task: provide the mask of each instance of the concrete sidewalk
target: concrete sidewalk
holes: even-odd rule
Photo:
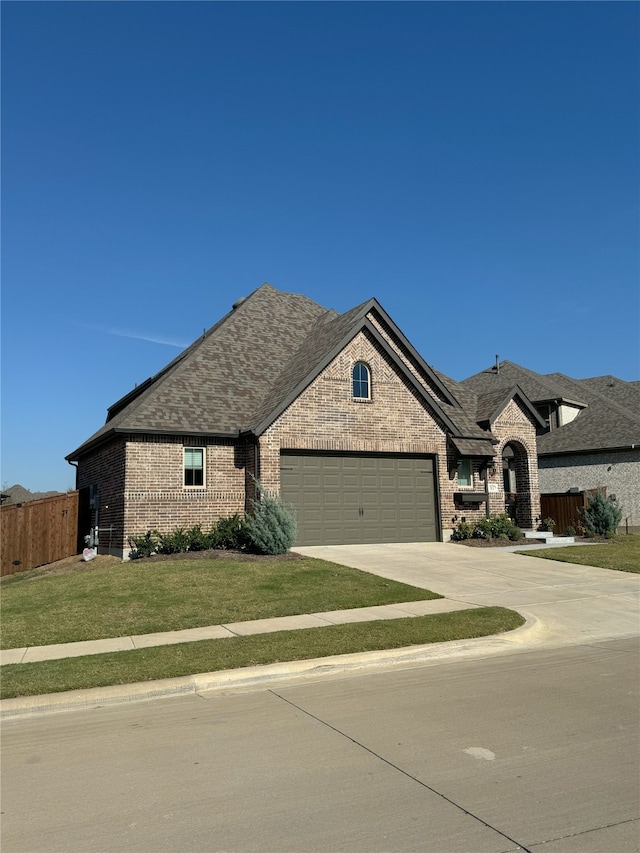
[[[295,630],[358,622],[413,617],[480,607],[481,605],[461,603],[441,598],[351,609],[289,616],[156,633],[43,646],[25,647],[0,651],[0,665],[26,663],[131,650],[158,646],[282,631]]]

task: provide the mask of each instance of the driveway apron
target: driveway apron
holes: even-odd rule
[[[493,548],[473,548],[451,543],[413,543],[408,544],[323,546],[295,548],[299,553],[360,569],[380,576],[437,592],[454,601],[481,606],[499,605],[518,611],[532,623],[537,624],[539,641],[546,645],[580,644],[608,639],[636,637],[640,635],[640,576],[633,574],[520,555]]]

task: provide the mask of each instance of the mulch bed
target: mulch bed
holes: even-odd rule
[[[506,539],[493,538],[491,539],[470,539],[458,541],[450,540],[452,544],[478,548],[502,548],[512,546],[520,546],[534,544],[544,544],[544,540],[538,539],[524,539],[517,541],[513,541]]]

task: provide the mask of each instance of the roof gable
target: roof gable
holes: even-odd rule
[[[505,393],[503,389],[484,395],[479,395],[478,400],[477,418],[479,422],[487,421],[491,427],[512,400],[519,401],[534,423],[540,427],[545,428],[545,423],[527,396],[519,386],[516,385]]]
[[[465,434],[469,430],[461,429],[454,416],[462,414],[460,405],[437,373],[428,366],[393,322],[376,299],[370,299],[342,315],[338,315],[329,320],[320,320],[275,383],[257,411],[255,420],[246,431],[261,435],[322,372],[353,339],[359,332],[366,332],[385,353],[398,371],[422,399],[435,413],[448,430],[456,434]],[[402,349],[411,354],[417,366],[440,392],[444,400],[440,400],[429,394],[404,363],[372,321],[372,316],[391,329]],[[478,428],[474,425],[474,434],[478,434]]]
[[[594,452],[610,449],[620,449],[640,445],[640,385],[636,382],[626,382],[610,375],[582,380],[575,379],[559,373],[541,375],[511,362],[500,362],[499,370],[493,368],[474,375],[463,381],[462,385],[478,393],[480,399],[484,398],[483,414],[485,418],[491,396],[494,404],[502,392],[506,394],[510,383],[516,381],[534,403],[555,402],[581,407],[582,411],[570,422],[538,436],[537,442],[539,456]]]
[[[458,435],[459,429],[443,406],[438,403],[417,380],[371,322],[366,313],[362,316],[364,310],[370,306],[369,302],[360,306],[356,314],[345,324],[337,324],[335,331],[344,332],[338,339],[337,334],[330,338],[333,345],[324,348],[312,368],[309,369],[310,362],[304,362],[306,346],[296,356],[295,360],[298,371],[292,371],[289,380],[290,389],[285,397],[275,395],[273,399],[279,398],[274,408],[270,411],[263,407],[264,416],[251,427],[250,432],[261,435],[322,372],[360,332],[366,333],[387,356],[395,368],[429,408],[433,411],[448,430]],[[298,373],[300,381],[292,385]]]

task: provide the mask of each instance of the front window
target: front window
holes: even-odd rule
[[[459,461],[457,477],[459,487],[472,485],[472,468],[470,459],[463,459]]]
[[[184,448],[184,485],[193,487],[204,486],[204,448]]]
[[[359,362],[354,365],[352,373],[353,387],[353,398],[358,399],[370,399],[370,372],[368,366],[361,362]]]

